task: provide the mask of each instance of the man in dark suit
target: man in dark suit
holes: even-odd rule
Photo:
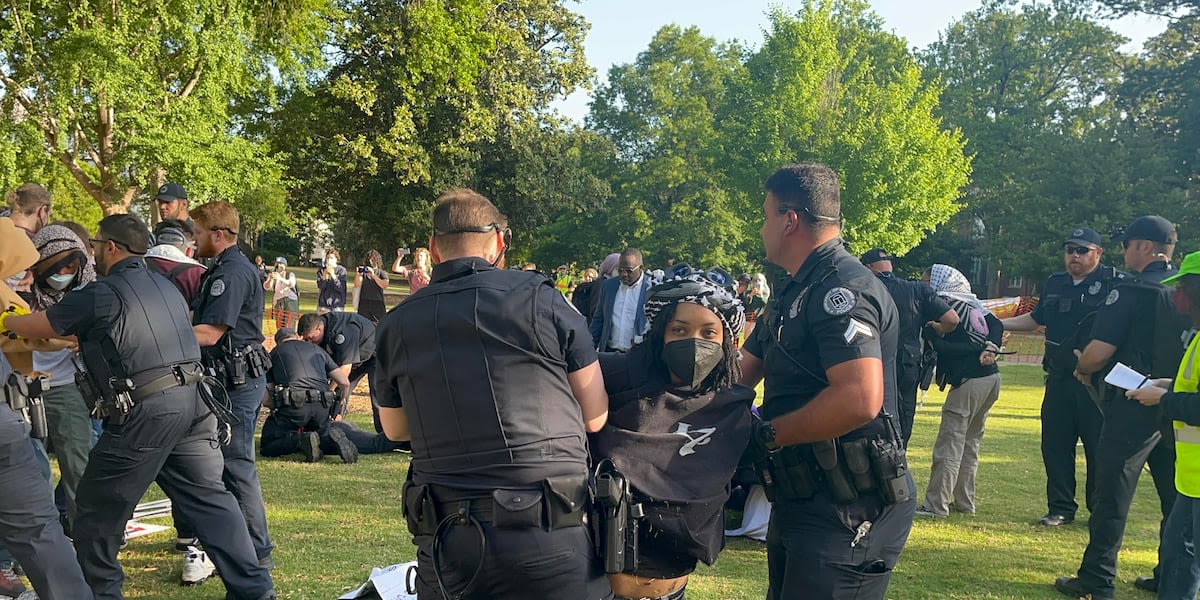
[[[646,329],[647,321],[644,308],[651,281],[644,271],[642,252],[635,248],[626,248],[619,257],[618,278],[605,280],[600,292],[600,300],[591,318],[590,329],[594,343],[600,351],[610,351],[625,352],[638,342]]]

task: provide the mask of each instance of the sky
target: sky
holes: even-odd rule
[[[597,80],[603,81],[611,65],[632,62],[647,46],[658,29],[672,22],[684,27],[697,26],[704,35],[723,41],[738,39],[752,49],[758,46],[767,23],[767,14],[772,7],[779,6],[790,13],[798,10],[803,1],[755,0],[583,0],[577,4],[567,4],[571,9],[583,15],[592,26],[584,43],[588,61],[596,71]],[[870,0],[872,7],[883,18],[886,27],[907,40],[910,47],[922,48],[937,40],[938,33],[959,16],[980,7],[979,0]],[[1139,50],[1143,41],[1165,29],[1165,21],[1143,16],[1130,16],[1109,25],[1131,41],[1124,49],[1133,52]],[[581,123],[588,110],[590,91],[583,89],[556,104],[557,110]]]

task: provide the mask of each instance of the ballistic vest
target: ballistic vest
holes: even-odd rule
[[[188,320],[186,304],[180,293],[170,281],[149,271],[141,259],[131,258],[114,265],[107,275],[94,283],[112,289],[118,299],[121,310],[104,331],[88,330],[80,334],[80,353],[89,372],[106,379],[103,374],[120,379],[131,378],[138,380],[137,375],[153,369],[200,360],[200,349]]]
[[[577,315],[558,294],[538,293],[553,285],[541,274],[495,269],[480,258],[449,260],[435,267],[432,283],[392,310],[384,322],[396,320],[396,341],[403,347],[387,350],[403,361],[379,367],[396,381],[413,435],[412,469],[414,481],[467,489],[488,489],[539,482],[545,478],[586,472],[587,457],[583,419],[567,378],[566,352],[572,342],[556,324],[554,314]]]
[[[1177,490],[1184,495],[1193,498],[1200,498],[1200,428],[1177,420],[1173,421],[1176,453],[1175,482]],[[1173,392],[1194,393],[1200,390],[1200,365],[1197,361],[1200,350],[1200,334],[1194,336],[1180,364],[1178,373],[1174,383]]]

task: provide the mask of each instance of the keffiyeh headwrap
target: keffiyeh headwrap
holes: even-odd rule
[[[969,281],[961,272],[954,268],[943,264],[934,264],[930,271],[930,285],[934,291],[947,300],[960,317],[961,325],[969,336],[978,343],[985,344],[989,329],[985,319],[986,310],[971,289]]]
[[[67,292],[83,287],[95,280],[96,274],[93,266],[88,258],[84,244],[69,228],[57,225],[50,225],[39,230],[32,240],[39,253],[39,263],[55,255],[65,251],[72,251],[54,265],[43,275],[37,277],[33,286],[34,298],[31,307],[34,311],[43,311],[60,301]],[[63,290],[55,290],[44,283],[46,276],[56,274],[61,266],[68,264],[72,260],[80,260],[81,266],[70,286]],[[35,269],[40,270],[40,265],[35,265]]]
[[[744,307],[731,291],[707,278],[705,274],[692,272],[687,274],[679,274],[675,277],[653,287],[649,291],[644,310],[651,328],[655,319],[666,306],[686,302],[704,306],[716,314],[729,334],[736,338],[741,333],[745,322]]]

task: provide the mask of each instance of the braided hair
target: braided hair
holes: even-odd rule
[[[741,302],[728,289],[713,281],[706,274],[694,272],[676,273],[674,278],[652,287],[649,291],[644,309],[650,325],[647,339],[653,359],[656,363],[665,364],[662,358],[663,344],[667,327],[674,317],[678,304],[686,302],[706,307],[716,315],[722,324],[723,334],[722,346],[724,358],[706,378],[700,387],[704,389],[729,389],[740,376],[740,367],[737,361],[736,339],[741,332],[745,322],[744,309]]]

